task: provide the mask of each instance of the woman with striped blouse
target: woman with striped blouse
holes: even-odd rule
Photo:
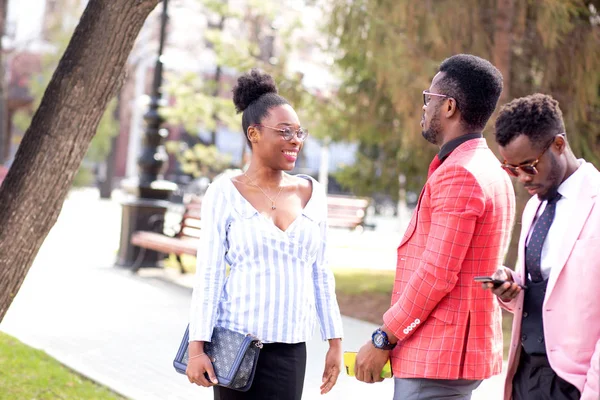
[[[321,393],[327,393],[335,384],[341,369],[341,348],[342,324],[336,297],[333,276],[326,263],[326,192],[319,183],[307,175],[290,175],[284,172],[292,170],[308,132],[301,127],[297,114],[285,99],[279,95],[272,77],[255,70],[238,78],[233,98],[237,111],[242,113],[242,126],[252,151],[250,164],[246,172],[234,178],[222,177],[211,184],[203,198],[201,219],[203,226],[198,255],[197,278],[193,293],[190,320],[189,362],[187,372],[190,381],[206,387],[214,386],[215,400],[246,399],[275,400],[301,400],[306,362],[306,342],[313,333],[315,323],[318,318],[322,338],[329,341],[329,349],[326,356]],[[214,326],[223,327],[243,334],[250,333],[261,339],[265,344],[260,354],[252,387],[248,392],[240,392],[218,386],[209,357],[202,355],[204,343],[210,340]],[[211,380],[204,378],[205,371]]]

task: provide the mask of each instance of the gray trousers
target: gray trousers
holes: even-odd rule
[[[395,378],[395,387],[393,400],[433,400],[444,399],[471,400],[472,392],[481,384],[482,380],[449,380],[435,379],[413,378]]]

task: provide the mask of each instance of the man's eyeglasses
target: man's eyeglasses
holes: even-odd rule
[[[300,127],[299,129],[295,130],[291,127],[277,128],[264,125],[260,124],[254,124],[253,126],[263,127],[271,129],[280,132],[281,137],[286,141],[290,141],[295,135],[299,142],[304,142],[308,135],[308,131]]]
[[[430,92],[426,90],[424,91],[423,92],[423,102],[425,106],[429,106],[428,105],[431,100],[431,96],[435,96],[445,98],[453,98],[450,96],[441,94],[433,93]]]
[[[539,162],[541,158],[554,142],[556,137],[556,135],[544,148],[540,155],[531,163],[521,164],[516,166],[506,163],[506,159],[500,166],[510,175],[514,177],[519,177],[519,170],[526,174],[533,176],[539,174],[536,166]],[[559,134],[563,135],[564,133]]]

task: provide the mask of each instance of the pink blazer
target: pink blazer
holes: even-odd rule
[[[576,214],[564,236],[558,267],[551,270],[547,289],[543,305],[543,320],[546,344],[550,365],[558,375],[578,388],[582,395],[581,400],[598,400],[600,396],[600,252],[600,173],[589,162],[582,166],[586,175],[586,182],[580,190]],[[510,400],[512,392],[512,381],[519,362],[523,294],[503,306],[514,313],[514,318],[504,399]],[[524,282],[524,255],[525,241],[540,203],[536,195],[527,204],[523,213],[521,234],[519,245],[519,260],[516,267],[515,280],[519,283]]]

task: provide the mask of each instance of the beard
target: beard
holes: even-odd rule
[[[550,162],[551,166],[549,174],[547,179],[550,185],[546,192],[539,194],[538,195],[539,200],[542,201],[548,200],[556,196],[559,187],[561,183],[563,172],[560,165],[556,159],[555,154],[550,153],[551,158]]]
[[[435,109],[432,117],[430,121],[428,130],[422,130],[422,136],[429,142],[435,145],[439,145],[439,138],[441,134],[441,130],[442,130],[439,116],[439,112],[440,106],[438,105]]]

